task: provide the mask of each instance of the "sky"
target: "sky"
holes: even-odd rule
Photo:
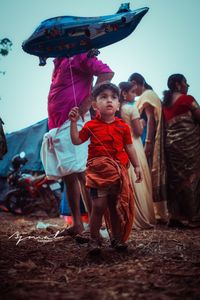
[[[200,10],[200,0],[130,0],[130,8],[135,9],[149,6],[149,10],[133,33],[123,40],[101,49],[98,58],[108,64],[115,73],[113,83],[117,84],[128,79],[129,75],[134,72],[138,72],[142,74],[162,99],[162,93],[167,87],[167,78],[174,73],[183,73],[190,84],[189,94],[193,95],[200,104],[200,78],[199,74],[200,68],[200,20],[199,16]],[[51,58],[47,60],[47,65],[43,67],[38,66],[38,57],[24,53],[21,47],[23,41],[28,38],[42,21],[52,17],[70,15],[87,17],[108,15],[116,13],[121,3],[126,2],[121,0],[24,0],[1,0],[0,5],[0,39],[7,37],[13,42],[12,50],[7,57],[0,57],[0,71],[6,71],[5,75],[0,74],[0,116],[4,122],[4,131],[8,133],[19,130],[47,118],[47,100],[53,68],[53,63]]]

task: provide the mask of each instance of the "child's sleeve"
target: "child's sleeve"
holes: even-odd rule
[[[87,141],[90,137],[90,133],[89,128],[87,123],[86,123],[83,128],[79,131],[79,137],[82,141],[83,142]]]

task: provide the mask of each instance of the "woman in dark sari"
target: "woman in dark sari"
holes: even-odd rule
[[[182,74],[173,74],[168,79],[168,86],[169,90],[164,91],[163,108],[165,132],[165,147],[167,164],[168,208],[170,216],[169,225],[171,227],[178,227],[183,228],[192,225],[194,226],[195,222],[200,220],[200,108],[193,96],[187,94],[188,88],[189,86],[185,78]]]

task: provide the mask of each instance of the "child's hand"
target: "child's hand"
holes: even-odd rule
[[[77,122],[79,119],[80,118],[79,109],[78,107],[75,107],[70,110],[72,111],[70,111],[68,116],[70,121],[73,122]]]
[[[139,183],[144,179],[142,177],[142,173],[140,167],[138,166],[134,168],[134,170],[136,177],[136,181],[134,182]]]

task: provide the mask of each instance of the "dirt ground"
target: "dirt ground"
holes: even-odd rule
[[[17,217],[7,213],[0,213],[1,224],[0,229],[1,254],[0,259],[0,298],[13,300],[17,299],[41,299],[56,300],[69,299],[94,300],[135,299],[149,300],[190,299],[195,300],[200,299],[200,229],[184,230],[169,229],[164,225],[151,230],[133,231],[129,241],[129,250],[125,253],[118,253],[110,248],[107,240],[100,256],[95,257],[88,254],[88,244],[81,245],[76,243],[74,239],[68,237],[63,240],[56,237],[56,232],[63,229],[66,225],[65,221],[60,218],[54,219]],[[43,229],[37,228],[38,222],[54,225]]]

